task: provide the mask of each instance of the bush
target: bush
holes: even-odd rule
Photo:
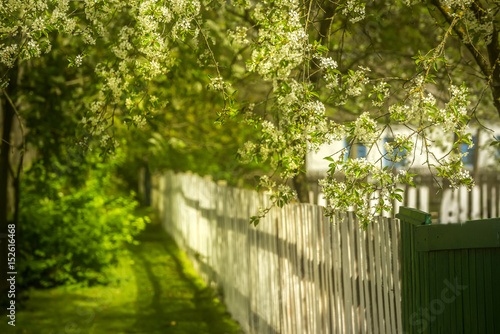
[[[18,262],[20,285],[25,286],[48,287],[57,285],[80,282],[88,284],[107,281],[103,271],[115,262],[126,244],[136,243],[134,238],[145,226],[149,219],[145,217],[139,217],[134,214],[137,204],[132,195],[124,196],[111,195],[109,191],[111,187],[110,173],[103,165],[89,173],[85,182],[76,189],[68,186],[69,180],[59,174],[47,172],[41,165],[36,165],[26,175],[23,182],[22,199],[20,205],[20,222],[19,248],[21,257]]]

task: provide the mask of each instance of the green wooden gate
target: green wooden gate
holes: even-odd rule
[[[401,261],[402,307],[403,326],[405,333],[500,333],[500,218],[471,221],[462,224],[432,225],[430,214],[414,209],[402,207],[396,216],[401,222]]]

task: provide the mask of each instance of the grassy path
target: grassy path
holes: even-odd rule
[[[53,334],[101,334],[138,333],[145,334],[169,333],[176,334],[191,333],[208,334],[240,333],[239,327],[225,311],[225,307],[213,294],[197,276],[184,253],[179,250],[171,238],[163,232],[158,225],[150,224],[139,238],[142,243],[138,246],[131,246],[128,253],[113,270],[112,275],[116,278],[111,285],[86,288],[78,287],[66,287],[44,290],[33,290],[24,310],[16,312],[16,328],[7,325],[7,317],[3,316],[0,325],[0,333]]]

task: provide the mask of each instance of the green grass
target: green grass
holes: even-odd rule
[[[33,290],[28,293],[29,297],[22,310],[17,310],[15,328],[7,324],[8,318],[3,314],[0,325],[0,333],[54,334],[143,333],[170,333],[174,334],[193,333],[201,334],[206,333],[220,334],[229,333],[241,333],[239,326],[226,312],[224,304],[220,302],[197,275],[184,253],[178,249],[173,240],[163,232],[158,224],[151,223],[139,238],[141,245],[131,246],[127,253],[111,271],[112,283],[106,286],[83,287],[71,286],[42,290]]]

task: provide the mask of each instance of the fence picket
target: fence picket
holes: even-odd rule
[[[488,217],[488,184],[483,184],[482,187],[482,213],[481,218],[483,218],[483,219]]]
[[[385,249],[384,260],[386,264],[386,273],[385,286],[394,286],[393,271],[393,265],[392,258],[393,256],[391,246],[392,241],[391,238],[391,227],[389,222],[381,219],[381,224],[384,228],[384,243]],[[394,289],[390,289],[386,292],[388,293],[389,314],[391,322],[391,333],[396,333],[396,311],[395,296]]]
[[[368,239],[367,232],[358,229],[359,251],[359,261],[358,259],[359,267],[360,280],[361,302],[361,311],[364,315],[364,324],[362,328],[361,327],[361,332],[368,333],[373,333],[372,326],[370,296],[368,271],[367,250],[366,246]]]
[[[342,295],[342,261],[341,259],[342,249],[340,232],[341,228],[341,223],[339,218],[335,217],[334,221],[335,223],[335,228],[332,234],[334,239],[332,251],[334,260],[333,266],[334,276],[335,292],[334,294],[337,319],[337,333],[345,333],[345,309],[343,300]]]
[[[335,329],[337,328],[336,313],[334,294],[333,269],[333,259],[332,255],[333,251],[327,253],[325,252],[326,269],[325,271],[326,281],[328,292],[328,304],[329,310],[328,314],[330,330],[329,328],[329,333],[335,333]],[[325,249],[333,250],[332,243],[333,225],[330,221],[326,216],[323,220],[326,228],[325,239]]]
[[[393,269],[392,276],[392,285],[394,290],[394,294],[396,325],[397,327],[396,332],[399,333],[403,331],[402,326],[402,311],[399,302],[401,299],[400,272],[400,260],[398,247],[400,231],[399,230],[399,221],[395,220],[389,220],[387,223],[389,224],[391,232],[391,240]]]
[[[479,187],[474,187],[471,192],[472,201],[471,206],[472,204],[471,212],[471,216],[470,218],[474,220],[482,218],[481,217],[481,192]]]
[[[375,254],[375,237],[374,224],[370,224],[367,228],[367,237],[369,238],[368,247],[369,264],[370,264],[369,270],[370,280],[371,285],[370,288],[370,308],[373,314],[373,328],[374,332],[379,332],[379,310],[377,306],[377,291],[376,286],[377,286],[375,265],[376,261]]]
[[[354,333],[359,333],[360,319],[360,314],[358,294],[359,294],[358,285],[359,278],[357,270],[358,263],[357,260],[357,248],[356,239],[354,236],[355,231],[358,227],[354,218],[354,213],[349,211],[347,218],[349,236],[349,254],[350,276],[350,280],[352,292],[352,305],[353,323],[353,327]]]
[[[458,205],[459,211],[459,218],[458,218],[460,222],[465,222],[467,219],[469,215],[469,193],[466,187],[463,186],[459,188],[459,207]]]
[[[342,217],[342,222],[340,223],[341,231],[341,244],[342,262],[343,279],[342,283],[343,295],[343,300],[345,312],[345,333],[353,333],[353,297],[351,281],[351,275],[350,256],[348,229],[348,216],[344,214]]]
[[[375,261],[378,265],[375,268],[376,291],[377,297],[377,308],[379,316],[378,323],[379,321],[379,329],[380,333],[386,333],[386,319],[384,313],[384,304],[382,286],[383,285],[382,278],[383,264],[381,254],[381,234],[380,225],[378,221],[373,222],[375,235],[374,236],[375,241],[374,245],[375,253]]]
[[[496,199],[497,195],[496,187],[494,186],[492,186],[491,191],[491,202],[490,200],[491,210],[490,217],[497,217]]]
[[[327,276],[326,272],[328,267],[326,254],[327,244],[327,232],[324,220],[322,217],[323,212],[320,208],[316,207],[316,208],[317,232],[319,243],[318,242],[319,252],[318,256],[319,268],[319,278],[321,287],[318,293],[321,299],[321,307],[319,311],[321,319],[321,332],[326,333],[330,331],[330,319],[329,298],[329,293]]]

